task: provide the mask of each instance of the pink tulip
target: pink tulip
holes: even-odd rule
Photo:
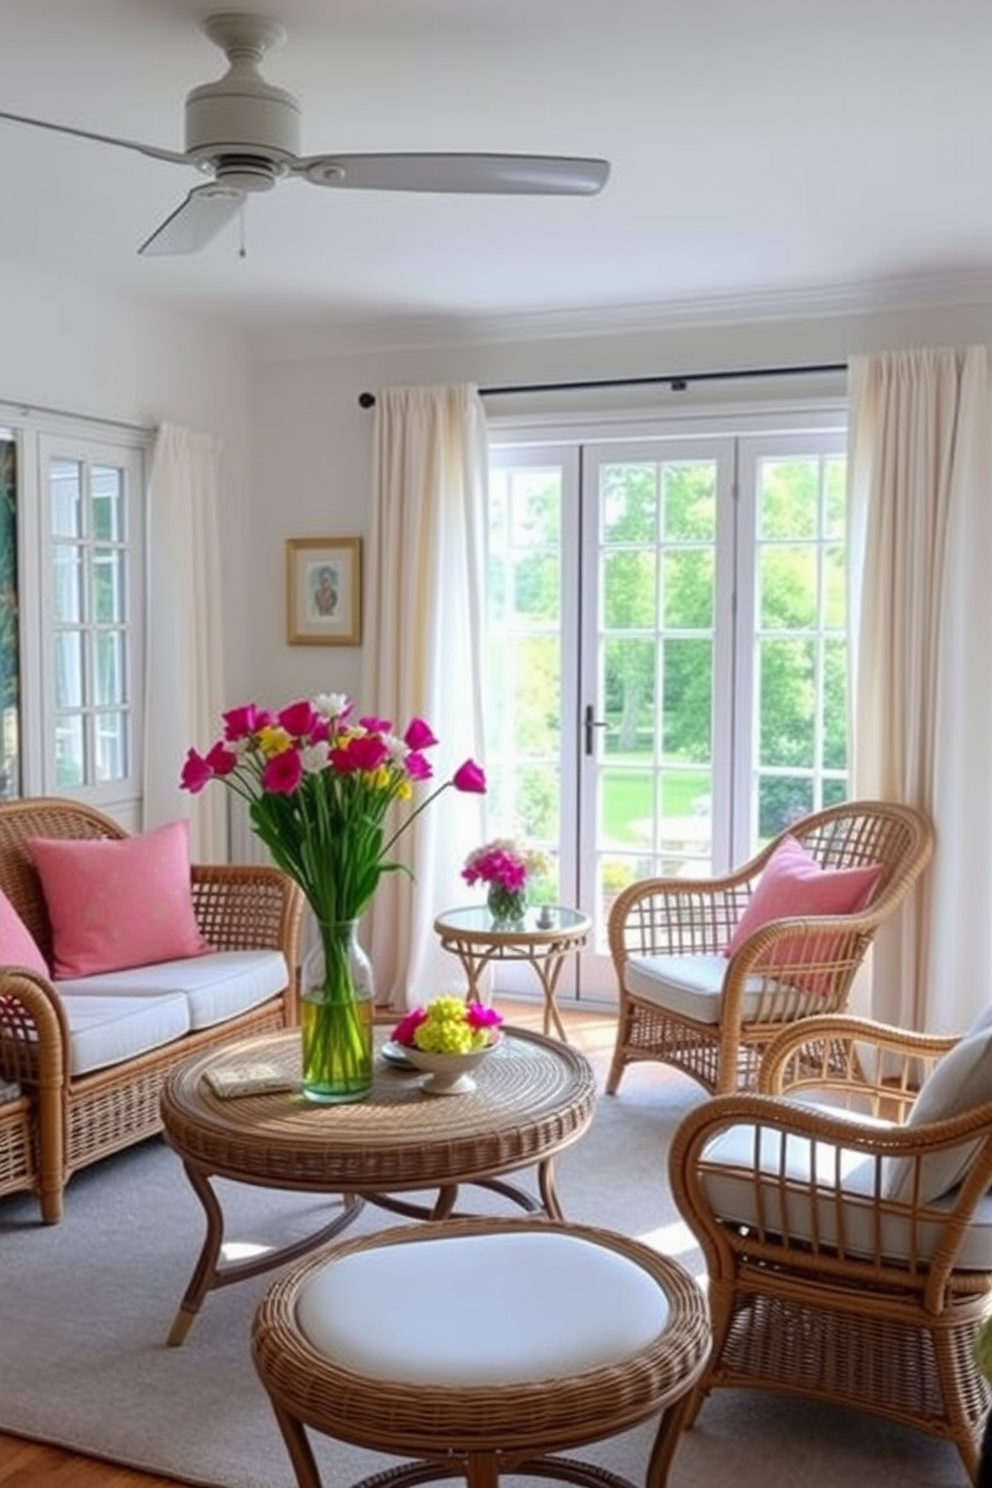
[[[453,783],[456,789],[462,792],[482,794],[486,792],[486,778],[484,772],[480,766],[470,759],[464,762],[453,775]]]
[[[225,725],[224,736],[228,741],[237,741],[253,734],[272,721],[272,714],[267,710],[261,710],[254,703],[250,703],[221,714]]]
[[[404,741],[411,751],[419,752],[427,748],[437,745],[438,741],[430,727],[425,720],[416,716],[410,723],[404,735]]]
[[[431,764],[418,751],[412,750],[404,757],[403,766],[411,780],[424,780],[432,777],[433,771]]]
[[[277,715],[277,722],[291,737],[302,739],[310,735],[316,720],[316,715],[309,700],[299,700],[281,710]]]
[[[223,777],[231,773],[236,769],[238,762],[238,755],[232,750],[227,748],[222,740],[214,744],[205,757],[205,761],[214,776]]]
[[[353,767],[372,773],[389,758],[388,748],[381,736],[377,734],[358,735],[350,741],[346,752],[352,757]]]
[[[182,788],[194,794],[198,794],[213,777],[213,772],[206,759],[195,750],[190,747],[181,771],[180,784]]]
[[[263,769],[261,781],[263,789],[275,794],[292,795],[298,789],[303,776],[303,768],[299,750],[287,749],[268,759]]]

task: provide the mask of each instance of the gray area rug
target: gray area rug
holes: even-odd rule
[[[296,1488],[289,1461],[249,1357],[249,1323],[270,1275],[210,1293],[182,1348],[167,1348],[163,1342],[199,1249],[203,1217],[175,1155],[156,1140],[79,1174],[68,1187],[66,1219],[56,1228],[39,1224],[36,1204],[19,1198],[0,1201],[0,1429],[213,1488]],[[858,1414],[755,1391],[717,1391],[678,1447],[668,1488],[831,1488],[861,1478],[876,1488],[967,1488],[963,1465],[952,1447]],[[568,1218],[639,1235],[701,1274],[700,1256],[670,1203],[665,1176],[666,1144],[682,1111],[703,1097],[690,1082],[658,1067],[630,1069],[618,1097],[601,1097],[592,1129],[558,1159],[558,1186]],[[307,1226],[321,1210],[312,1198],[224,1184],[229,1241],[264,1243]],[[318,1438],[315,1449],[328,1488],[395,1464],[395,1460]],[[583,1450],[582,1455],[642,1482],[653,1427],[647,1426]],[[370,1205],[348,1234],[395,1222]],[[479,1206],[493,1211],[494,1200],[482,1195]]]

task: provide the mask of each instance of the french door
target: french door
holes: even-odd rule
[[[560,996],[603,1001],[616,997],[605,932],[610,903],[627,883],[651,875],[706,876],[739,861],[791,819],[846,796],[845,434],[836,413],[819,427],[680,434],[545,445],[495,442],[491,453],[490,504],[487,759],[494,829],[540,843],[555,863],[556,880],[545,893],[589,912],[595,925],[588,949],[566,966]],[[527,990],[508,967],[502,990]]]

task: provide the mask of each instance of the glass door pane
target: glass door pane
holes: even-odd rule
[[[743,563],[738,655],[739,690],[743,699],[751,698],[748,750],[740,750],[738,857],[785,829],[795,818],[847,798],[846,457],[843,434],[839,431],[747,438],[741,441],[742,502],[741,523]]]
[[[579,904],[593,916],[597,933],[582,959],[582,991],[598,999],[615,996],[615,981],[606,943],[608,911],[617,894],[635,879],[658,875],[708,875],[727,842],[725,770],[719,770],[729,687],[719,683],[731,674],[731,570],[722,550],[732,534],[733,444],[720,439],[587,448],[583,469],[583,594],[580,643],[584,733],[580,753]]]
[[[574,805],[576,789],[575,727],[577,686],[576,647],[578,515],[576,451],[550,446],[535,450],[492,451],[489,481],[486,740],[487,812],[491,837],[516,837],[544,851],[551,871],[536,886],[536,899],[575,907],[577,834]],[[497,969],[499,990],[530,995],[536,990],[532,969],[523,964],[503,963]],[[565,964],[560,985],[562,996],[574,995],[575,965]],[[479,891],[466,890],[466,905],[474,900]]]

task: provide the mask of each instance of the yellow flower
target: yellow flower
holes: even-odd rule
[[[291,748],[293,743],[291,736],[282,728],[271,726],[266,726],[261,729],[258,734],[259,747],[264,755],[270,758],[285,752]]]

